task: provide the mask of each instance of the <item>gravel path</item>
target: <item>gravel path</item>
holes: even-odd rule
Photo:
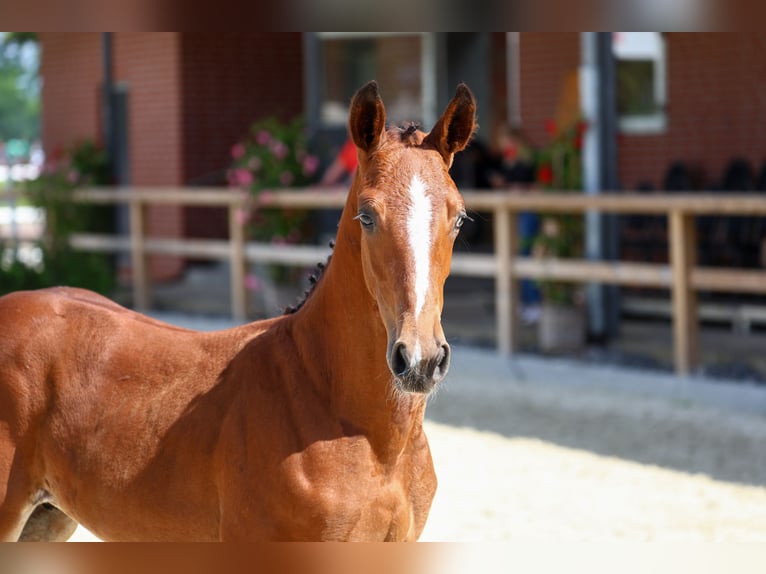
[[[422,540],[433,541],[610,541],[766,541],[766,395],[766,388],[591,366],[565,361],[527,357],[511,361],[486,351],[463,347],[455,349],[452,369],[445,385],[429,403],[426,425],[440,484]],[[73,540],[92,540],[90,533],[80,527]],[[160,317],[187,326],[183,317]],[[206,328],[206,322],[192,322],[193,328]],[[208,329],[226,326],[216,321]]]

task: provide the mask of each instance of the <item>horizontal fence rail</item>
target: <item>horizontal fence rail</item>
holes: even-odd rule
[[[452,274],[495,278],[497,348],[503,355],[517,351],[520,329],[518,321],[519,279],[538,279],[665,288],[671,291],[675,370],[679,374],[688,374],[697,365],[698,311],[696,291],[766,293],[766,271],[699,267],[695,262],[697,245],[695,218],[699,216],[766,216],[766,196],[757,194],[733,194],[729,192],[636,194],[623,192],[594,195],[571,193],[464,190],[462,194],[469,210],[493,213],[494,251],[490,254],[454,254],[451,268]],[[77,190],[73,196],[77,202],[129,205],[130,212],[130,237],[93,234],[73,234],[70,242],[75,249],[107,253],[128,252],[132,256],[134,307],[147,310],[151,303],[147,256],[157,254],[228,260],[231,266],[232,316],[245,321],[247,297],[244,278],[247,262],[272,263],[297,266],[312,266],[331,254],[328,248],[308,245],[277,245],[247,241],[239,212],[254,207],[253,198],[244,192],[222,188],[127,187],[123,188],[93,188]],[[521,211],[663,215],[668,218],[669,264],[661,264],[573,259],[541,259],[517,256],[519,244],[517,216]],[[226,207],[229,212],[229,240],[178,239],[146,237],[144,210],[146,206],[159,204]],[[257,206],[304,209],[334,209],[344,207],[347,189],[334,187],[279,190],[267,195]]]

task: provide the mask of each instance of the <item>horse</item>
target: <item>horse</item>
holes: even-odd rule
[[[332,257],[303,305],[295,312],[216,332],[198,332],[172,326],[125,308],[91,291],[64,287],[10,293],[0,299],[0,540],[66,540],[80,523],[104,541],[356,541],[412,541],[421,536],[436,488],[436,477],[423,424],[427,398],[448,372],[451,352],[441,325],[444,284],[449,272],[453,245],[467,211],[449,172],[454,155],[466,147],[475,130],[476,103],[470,89],[462,83],[429,134],[414,125],[390,127],[376,81],[361,87],[351,100],[347,126],[360,160],[339,223]]]

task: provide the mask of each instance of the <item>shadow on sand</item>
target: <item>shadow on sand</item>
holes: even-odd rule
[[[454,353],[453,366],[445,385],[429,403],[426,417],[436,422],[494,432],[509,437],[535,438],[562,446],[694,474],[703,474],[722,481],[761,486],[766,484],[766,389],[747,385],[676,378],[672,376],[613,368],[602,368],[565,361],[528,357],[513,360],[503,359],[490,352],[460,346]]]

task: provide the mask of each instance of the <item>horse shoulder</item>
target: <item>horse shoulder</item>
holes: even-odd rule
[[[46,348],[54,343],[49,333],[49,318],[57,313],[51,302],[50,293],[39,291],[19,291],[0,297],[0,398],[6,409],[10,409],[12,404],[16,414],[31,410],[34,404],[44,403],[43,385],[34,385],[33,381],[44,379],[50,354]]]

